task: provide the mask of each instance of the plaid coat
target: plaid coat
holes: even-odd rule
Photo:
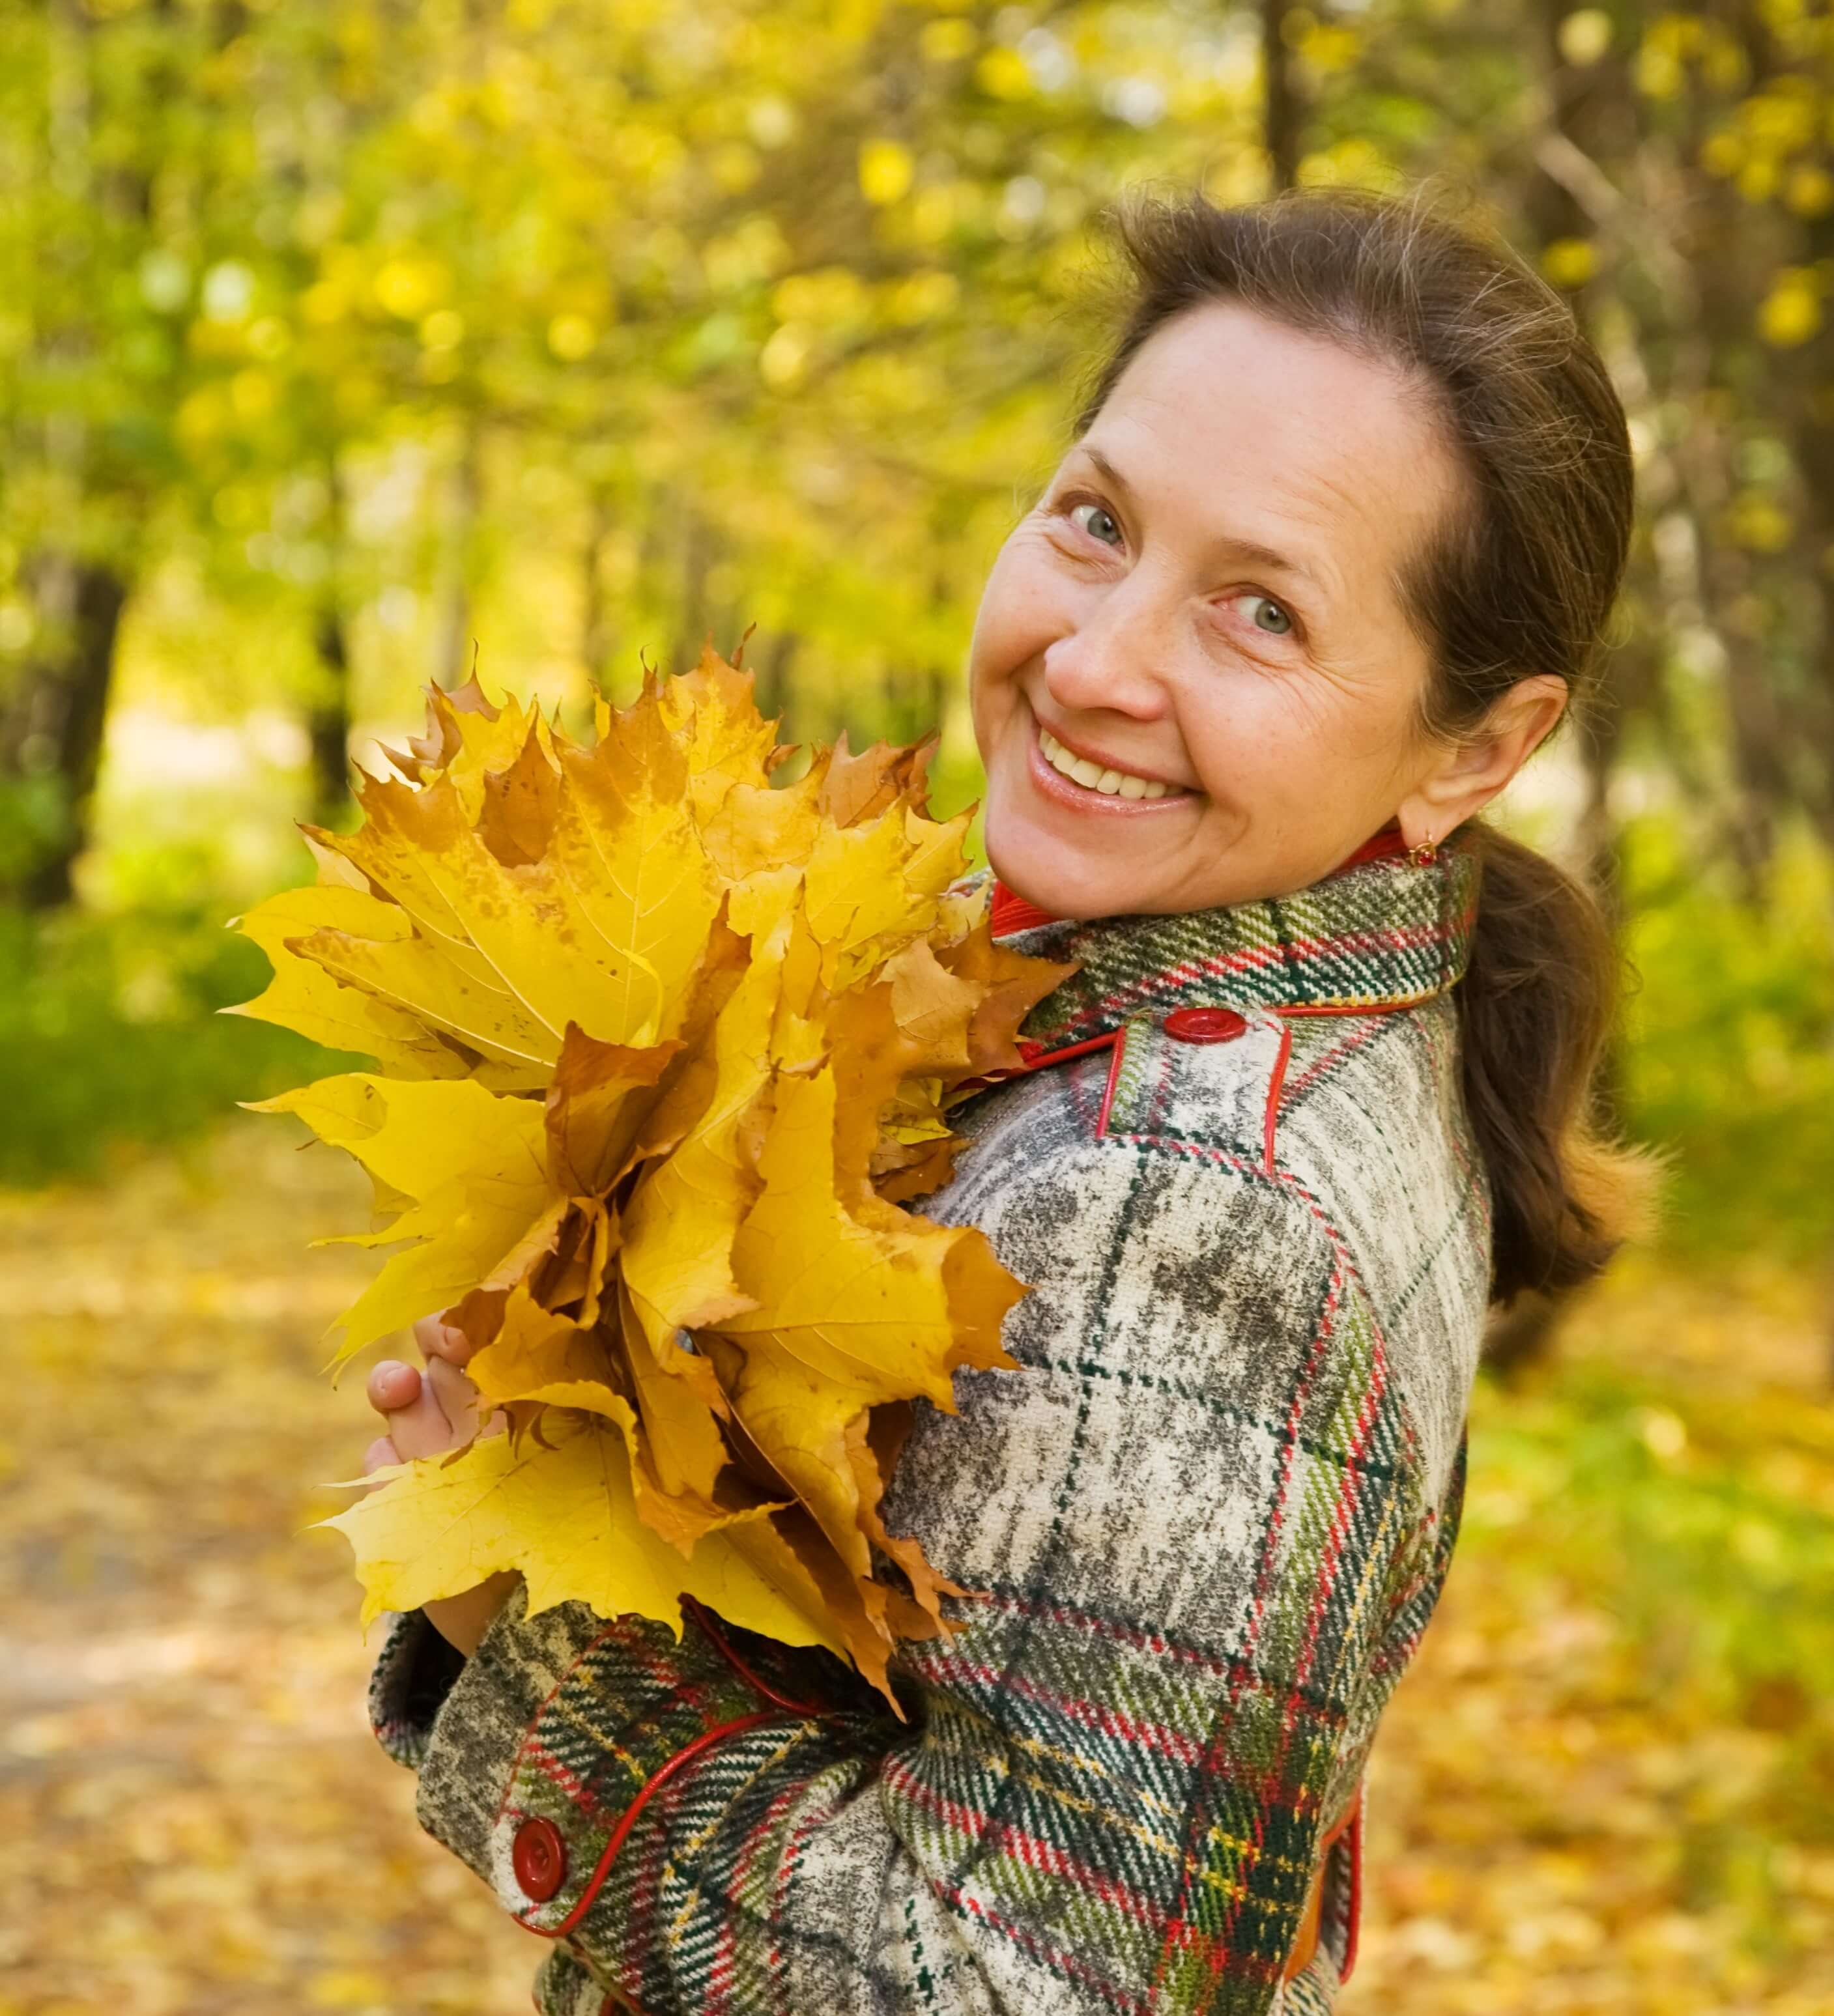
[[[372,1680],[372,1722],[390,1754],[419,1769],[418,1817],[552,1948],[535,1980],[535,2007],[553,2016],[1234,2016],[1328,2010],[1346,1957],[1347,1856],[1332,1851],[1317,1957],[1281,1989],[1322,1838],[1353,1795],[1381,1710],[1415,1646],[1445,1577],[1461,1501],[1465,1410],[1490,1292],[1490,1197],[1458,1092],[1454,986],[1468,957],[1478,864],[1456,841],[1429,866],[1372,858],[1287,897],[1180,916],[1038,924],[1011,941],[1083,967],[1033,1013],[1027,1033],[1050,1050],[1112,1039],[979,1095],[960,1111],[973,1143],[926,1215],[981,1226],[1032,1293],[1010,1313],[1003,1335],[1022,1372],[958,1374],[959,1415],[919,1408],[885,1512],[944,1573],[979,1592],[954,1640],[905,1648],[903,1725],[831,1657],[687,1624],[685,1633],[570,1604],[529,1622],[518,1592],[464,1661],[416,1614],[393,1620]]]

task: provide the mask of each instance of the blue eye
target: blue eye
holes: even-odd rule
[[[1279,604],[1265,596],[1252,595],[1247,599],[1259,605],[1259,610],[1270,614],[1274,620],[1271,623],[1263,621],[1259,614],[1252,618],[1256,626],[1264,630],[1267,634],[1283,636],[1290,634],[1293,628],[1292,619]]]
[[[1077,513],[1086,510],[1092,514],[1092,519],[1108,526],[1115,535],[1112,542],[1097,527],[1094,522],[1084,523],[1082,527],[1103,543],[1118,543],[1120,537],[1119,527],[1102,506],[1091,502],[1078,503],[1072,507],[1069,514],[1072,523],[1078,523]]]

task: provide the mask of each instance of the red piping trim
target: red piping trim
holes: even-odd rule
[[[1116,1095],[1126,1046],[1124,1028],[1115,1032],[1111,1048],[1111,1061],[1098,1114],[1097,1139],[1106,1139],[1112,1107]]]
[[[1436,993],[1352,1003],[1310,1004],[1273,1004],[1267,1011],[1281,1017],[1298,1017],[1367,1015],[1396,1011],[1421,1006],[1439,997]]]
[[[1037,1070],[1117,1045],[1122,1032],[1119,1028],[1054,1050],[1045,1050],[1037,1042],[1021,1039],[1015,1043],[1022,1060],[1018,1065],[996,1069],[962,1082],[955,1089],[964,1094],[1003,1083]]]
[[[1016,1046],[1023,1060],[1018,1070],[1026,1072],[1059,1063],[1116,1044],[1121,1032],[1119,1028],[1054,1050],[1047,1050],[1036,1042],[1020,1039]]]
[[[1290,1023],[1281,1023],[1280,1045],[1270,1080],[1264,1113],[1263,1141],[1265,1172],[1270,1176],[1276,1173],[1275,1145],[1278,1107],[1293,1041],[1293,1032]]]
[[[564,1920],[552,1928],[531,1924],[518,1914],[518,1921],[525,1928],[547,1939],[559,1939],[571,1930],[579,1921],[598,1893],[637,1818],[651,1796],[694,1759],[722,1737],[749,1730],[774,1719],[773,1710],[762,1709],[708,1730],[665,1761],[646,1781],[619,1820],[593,1873],[578,1900]]]
[[[730,1644],[714,1622],[712,1615],[697,1600],[683,1593],[680,1599],[683,1607],[691,1613],[723,1658],[758,1694],[778,1708],[800,1717],[820,1719],[826,1712],[822,1707],[786,1696],[758,1675]]]
[[[1350,1859],[1350,1867],[1344,1963],[1339,1975],[1340,1985],[1348,1983],[1353,1972],[1358,1955],[1362,1903],[1364,1863],[1364,1806],[1360,1785],[1355,1812],[1346,1837]]]

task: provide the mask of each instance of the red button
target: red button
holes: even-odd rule
[[[1216,1043],[1234,1039],[1244,1033],[1248,1026],[1246,1018],[1240,1013],[1227,1006],[1187,1007],[1173,1011],[1166,1017],[1163,1026],[1167,1035],[1180,1042],[1197,1044]]]
[[[566,1867],[566,1852],[560,1832],[550,1820],[539,1817],[525,1820],[517,1831],[513,1846],[512,1861],[515,1877],[524,1893],[533,1902],[543,1903],[552,1898],[563,1885]]]

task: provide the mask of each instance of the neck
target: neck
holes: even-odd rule
[[[994,935],[1001,937],[1058,920],[1055,916],[1023,898],[995,879],[991,920]],[[1403,854],[1407,850],[1398,819],[1393,819],[1375,833],[1329,873],[1335,874],[1367,861]]]

